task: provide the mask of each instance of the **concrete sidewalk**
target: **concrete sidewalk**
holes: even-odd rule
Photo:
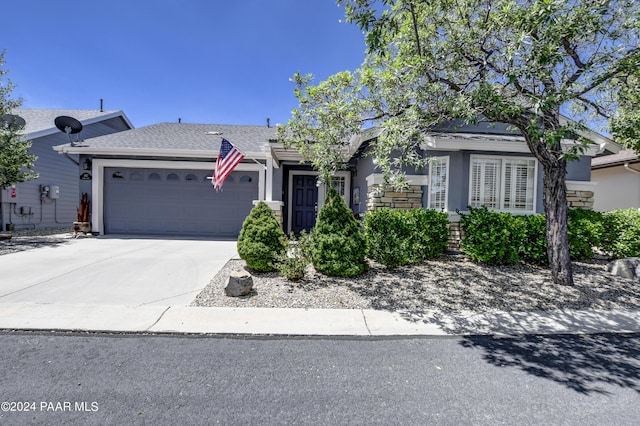
[[[196,334],[342,336],[437,336],[488,335],[506,336],[529,334],[542,335],[565,334],[630,333],[640,333],[640,311],[605,310],[533,312],[496,312],[490,313],[425,311],[421,313],[409,313],[368,310],[322,309],[219,308],[164,306],[140,306],[134,307],[103,305],[16,303],[0,303],[0,329],[11,330],[58,330],[130,333],[134,332]]]

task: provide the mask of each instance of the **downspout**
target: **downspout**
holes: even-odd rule
[[[640,170],[637,170],[630,167],[629,162],[625,162],[624,165],[625,170],[638,174],[640,174]]]
[[[79,166],[80,163],[71,157],[67,152],[63,152],[64,156],[72,162],[77,166]]]

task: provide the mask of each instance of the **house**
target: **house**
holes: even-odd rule
[[[72,116],[83,124],[83,129],[77,136],[81,138],[90,138],[131,129],[133,125],[122,111],[72,110],[42,109],[19,109],[14,113],[23,118],[26,122],[23,132],[26,139],[32,142],[30,153],[38,156],[34,168],[40,178],[18,184],[10,188],[0,191],[0,224],[2,230],[71,227],[71,223],[77,219],[76,212],[79,190],[79,168],[83,169],[86,165],[78,163],[78,156],[71,154],[64,156],[53,151],[52,147],[69,142],[69,136],[56,128],[54,121],[57,116]]]
[[[90,179],[80,181],[80,192],[90,194],[92,213],[92,230],[97,233],[187,235],[235,238],[254,203],[262,199],[271,206],[287,232],[312,228],[326,193],[326,188],[317,184],[318,173],[308,164],[302,164],[300,155],[295,149],[286,149],[276,140],[276,128],[265,126],[171,123],[162,123],[85,140],[83,146],[62,145],[53,148],[61,154],[79,156],[81,164],[91,163]],[[398,193],[383,188],[381,175],[370,157],[366,156],[372,140],[377,136],[375,128],[354,137],[344,151],[348,169],[336,173],[333,183],[355,214],[383,206],[400,208],[423,207],[449,212],[452,222],[456,221],[456,209],[466,210],[468,206],[486,205],[493,209],[525,214],[542,212],[542,173],[540,164],[531,156],[523,138],[509,130],[507,126],[482,124],[467,126],[457,124],[435,128],[424,148],[424,155],[434,158],[427,169],[406,171],[411,184],[408,192]],[[590,179],[591,158],[612,142],[598,134],[589,134],[593,143],[580,160],[570,164],[567,177],[571,206],[589,208],[593,201],[593,185]],[[246,155],[218,192],[212,188],[211,177],[223,136]]]
[[[594,210],[603,212],[617,209],[640,208],[640,160],[637,153],[632,150],[622,150],[616,154],[607,156],[597,157],[592,160],[591,169],[592,181],[597,183],[595,194]]]

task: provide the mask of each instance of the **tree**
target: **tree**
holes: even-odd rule
[[[637,72],[640,61],[638,42],[640,30],[640,6],[636,1],[578,0],[338,0],[345,7],[347,20],[364,29],[368,49],[363,65],[357,71],[340,73],[313,87],[310,76],[295,75],[299,105],[290,121],[279,132],[288,144],[301,148],[309,147],[309,139],[324,148],[313,148],[322,154],[329,146],[344,145],[349,138],[338,139],[357,126],[378,125],[382,133],[373,143],[373,155],[388,185],[403,186],[402,165],[424,166],[426,160],[420,150],[431,127],[444,121],[457,120],[474,123],[481,119],[508,124],[521,132],[531,152],[544,168],[544,202],[549,261],[554,283],[573,285],[567,230],[566,163],[579,158],[588,143],[582,137],[574,144],[563,143],[587,130],[586,123],[603,123],[610,120],[619,103],[635,101],[630,93],[624,95],[627,79]],[[327,176],[330,169],[307,148],[308,158]],[[632,120],[620,119],[620,128],[627,132],[632,127]],[[574,120],[565,120],[561,113],[569,114]]]
[[[0,190],[13,184],[26,181],[38,177],[33,169],[34,163],[37,157],[28,153],[31,145],[20,132],[24,127],[16,119],[14,112],[21,104],[21,100],[13,100],[10,95],[15,86],[9,80],[4,79],[8,71],[3,68],[5,51],[0,54]]]

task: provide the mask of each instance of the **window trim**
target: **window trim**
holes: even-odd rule
[[[498,180],[497,208],[490,208],[490,210],[515,214],[535,214],[537,205],[538,183],[538,175],[539,163],[536,158],[528,156],[513,156],[487,155],[471,154],[469,162],[468,204],[473,207],[472,203],[473,193],[473,164],[475,159],[484,160],[500,160]],[[523,161],[521,160],[533,161],[533,180],[532,209],[508,209],[504,208],[505,204],[505,188],[506,162],[511,161]]]
[[[445,160],[446,176],[444,204],[444,208],[437,210],[447,212],[448,211],[449,201],[449,193],[450,171],[450,156],[436,156],[430,157],[438,161]],[[432,177],[434,162],[430,162],[429,167],[429,171],[427,191],[427,208],[433,209],[432,205],[432,189],[433,181]]]

